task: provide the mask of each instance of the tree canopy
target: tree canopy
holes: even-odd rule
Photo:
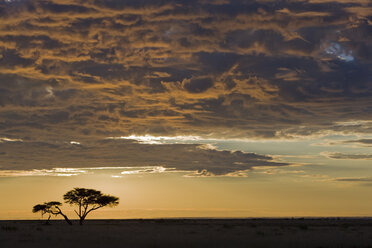
[[[46,202],[42,204],[38,204],[33,207],[32,212],[34,213],[38,213],[39,211],[42,215],[47,214],[49,214],[47,219],[46,224],[49,224],[49,221],[52,215],[58,216],[56,215],[62,215],[65,219],[67,223],[71,225],[72,224],[65,214],[64,215],[60,208],[60,207],[62,204],[61,202],[55,201],[49,201],[51,202]]]

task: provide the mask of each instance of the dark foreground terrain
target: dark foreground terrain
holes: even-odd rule
[[[168,219],[146,220],[88,220],[82,227],[76,224],[69,226],[63,221],[51,221],[51,225],[44,225],[39,221],[0,221],[0,247],[36,247],[40,248],[47,247],[140,247],[276,247],[372,247],[372,219],[327,219]]]

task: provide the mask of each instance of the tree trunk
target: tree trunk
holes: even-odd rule
[[[62,213],[60,213],[64,218],[66,222],[70,225],[72,225],[72,223],[68,218],[67,216]]]
[[[49,215],[47,220],[46,221],[45,225],[50,225],[49,220],[50,222],[51,215]]]
[[[79,221],[79,224],[82,225],[83,225],[83,222],[85,218],[83,217],[81,217]]]

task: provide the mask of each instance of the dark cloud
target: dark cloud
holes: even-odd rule
[[[346,144],[349,143],[353,143],[365,145],[372,145],[372,139],[360,139],[356,140],[350,140],[344,141],[342,142]]]
[[[367,147],[371,146],[372,142],[372,139],[367,139],[368,138],[364,139],[360,139],[346,140],[338,141],[328,142],[328,145],[352,145],[352,147],[358,147],[356,146],[363,147]],[[367,132],[365,133],[368,133],[368,129]]]
[[[0,157],[1,170],[10,170],[49,169],[59,167],[79,168],[80,167],[115,167],[132,166],[136,167],[147,166],[161,166],[178,170],[199,172],[204,171],[216,175],[224,175],[234,172],[248,170],[253,167],[268,166],[284,166],[289,164],[274,161],[272,157],[253,153],[222,151],[211,149],[202,145],[194,144],[163,144],[159,145],[147,144],[140,144],[133,140],[115,140],[109,139],[92,142],[93,141],[80,144],[75,142],[53,143],[10,140],[0,140],[0,148],[3,153]]]
[[[66,140],[102,139],[108,136],[123,136],[131,134],[176,135],[194,135],[218,137],[270,139],[338,133],[349,134],[372,134],[372,67],[371,4],[366,1],[266,1],[182,0],[160,1],[99,0],[94,1],[54,0],[10,1],[0,1],[0,137],[10,137],[43,142]]]
[[[4,49],[1,53],[0,63],[0,67],[8,67],[12,68],[16,66],[25,67],[29,66],[30,65],[34,62],[34,60],[26,58],[21,57],[14,49],[12,50]]]
[[[200,93],[204,92],[213,86],[213,82],[212,79],[208,78],[193,78],[189,79],[186,79],[182,82],[183,86],[188,92],[193,93]]]

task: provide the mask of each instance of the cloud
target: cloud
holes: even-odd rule
[[[213,86],[213,82],[212,79],[208,78],[194,78],[190,79],[184,79],[182,83],[184,88],[188,91],[192,93],[200,93],[204,92]]]
[[[350,62],[354,60],[354,57],[352,56],[352,52],[347,52],[337,43],[331,43],[326,49],[325,47],[325,52],[328,54],[336,56],[339,59],[348,62]]]
[[[39,172],[47,172],[52,169],[51,173],[57,174],[61,171],[56,171],[52,168],[70,168],[69,174],[76,174],[74,168],[115,167],[140,167],[138,173],[143,172],[142,166],[157,166],[155,170],[151,168],[152,171],[157,171],[161,168],[200,173],[206,171],[212,175],[226,175],[226,174],[249,170],[253,167],[268,166],[285,166],[290,164],[276,161],[271,156],[252,153],[246,153],[238,151],[225,151],[215,150],[212,146],[208,146],[196,144],[147,144],[139,143],[135,140],[117,139],[106,139],[96,141],[52,143],[27,141],[21,142],[12,142],[0,143],[0,149],[5,153],[0,155],[1,170],[30,170],[35,169]]]
[[[332,159],[336,159],[351,160],[372,160],[372,154],[351,154],[335,152],[333,153],[321,153],[325,156]]]
[[[364,177],[359,178],[355,177],[354,178],[350,177],[351,178],[339,178],[335,179],[335,181],[342,182],[372,182],[372,178]]]
[[[13,138],[0,137],[0,143],[7,142],[21,142],[24,140],[20,139],[11,139]]]
[[[116,178],[120,178],[124,176],[131,175],[142,175],[158,173],[173,172],[178,172],[170,169],[168,171],[166,168],[159,166],[149,166],[145,167],[103,167],[81,168],[61,168],[43,169],[21,170],[0,170],[0,177],[19,177],[42,176],[69,177],[74,176],[91,174],[98,173],[111,174],[112,177]]]
[[[321,143],[314,144],[314,145],[325,146],[335,146],[339,145],[355,147],[367,147],[371,146],[372,142],[372,139],[368,138],[369,136],[366,135],[366,138],[360,139],[341,140],[331,141],[329,141]]]
[[[359,144],[368,146],[372,145],[372,139],[358,139],[356,140],[347,140],[342,142],[342,143],[347,144],[351,143],[352,144]]]
[[[372,96],[371,75],[372,42],[370,13],[371,5],[368,1],[283,1],[274,5],[269,1],[137,1],[125,0],[73,1],[69,0],[21,1],[0,1],[0,136],[43,142],[67,140],[101,139],[111,136],[147,135],[162,136],[190,136],[268,139],[293,138],[334,133],[370,134],[372,130],[371,122],[350,126],[339,124],[352,120],[371,121],[371,102]]]

